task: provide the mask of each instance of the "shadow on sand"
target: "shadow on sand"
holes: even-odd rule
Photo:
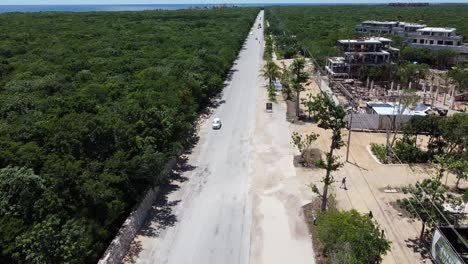
[[[430,246],[430,242],[426,241],[427,240],[421,241],[417,238],[413,238],[415,239],[409,239],[405,240],[406,246],[411,249],[416,253],[419,253],[423,259],[429,259],[431,258],[429,250]]]

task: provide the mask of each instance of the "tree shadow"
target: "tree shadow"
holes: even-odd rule
[[[139,241],[133,240],[131,243],[126,255],[123,260],[122,263],[136,263],[136,259],[141,251],[143,250],[141,241]]]
[[[180,200],[169,201],[169,195],[179,189],[180,189],[180,184],[188,180],[184,173],[195,170],[196,166],[189,164],[189,158],[185,151],[178,159],[168,178],[167,183],[162,186],[156,200],[148,213],[146,222],[138,233],[138,235],[150,237],[157,237],[167,228],[173,226],[178,220],[176,216],[173,212],[174,207],[180,203]]]
[[[232,68],[226,73],[224,80],[225,80],[224,83],[224,89],[229,83],[230,81],[231,83],[234,73],[235,73],[239,70],[235,69],[233,69],[234,65],[236,65],[235,63]]]
[[[196,167],[189,163],[189,156],[192,152],[193,148],[198,142],[200,138],[197,134],[195,127],[188,137],[184,145],[184,150],[176,160],[176,161],[166,180],[163,182],[159,192],[155,201],[149,210],[148,214],[142,227],[135,236],[157,237],[166,229],[175,225],[178,220],[176,215],[173,213],[174,207],[178,205],[182,200],[169,201],[169,195],[180,188],[180,184],[188,180],[184,173],[195,170]],[[135,263],[139,253],[143,250],[141,241],[134,239],[131,243],[124,259],[124,263]]]
[[[420,254],[423,259],[429,259],[430,257],[430,250],[429,252],[430,246],[431,246],[429,241],[425,240],[421,241],[417,238],[413,238],[415,239],[406,239],[405,242],[407,247],[413,250],[413,252],[418,253]]]
[[[305,124],[306,123],[316,123],[317,121],[314,117],[303,114],[300,114],[300,116],[298,118],[299,121]]]

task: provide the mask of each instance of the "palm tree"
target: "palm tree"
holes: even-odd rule
[[[449,71],[447,75],[453,80],[454,87],[451,93],[450,109],[453,109],[457,92],[457,91],[463,93],[468,87],[468,71],[461,69],[456,68]]]
[[[291,66],[292,84],[293,89],[296,93],[296,98],[295,102],[296,108],[296,116],[299,116],[300,106],[300,92],[304,90],[303,84],[302,83],[306,82],[308,78],[308,74],[304,71],[305,65],[306,62],[304,58],[295,58]]]
[[[272,60],[268,60],[264,67],[262,71],[262,75],[269,80],[269,87],[272,86],[273,82],[273,79],[279,78],[280,74],[279,68]]]
[[[281,81],[282,89],[283,93],[286,95],[286,99],[289,100],[291,99],[291,74],[289,70],[283,62],[283,64],[282,73],[280,77]]]

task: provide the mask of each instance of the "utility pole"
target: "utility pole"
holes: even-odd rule
[[[350,119],[348,125],[348,136],[347,145],[346,158],[346,162],[348,162],[349,158],[350,143],[351,139],[352,127],[353,115],[355,101],[354,103],[354,97],[351,102],[351,108],[352,106],[350,113]]]

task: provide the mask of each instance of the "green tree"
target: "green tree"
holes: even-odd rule
[[[273,80],[274,80],[280,76],[280,74],[279,67],[271,60],[267,60],[267,61],[262,71],[262,75],[266,78],[267,78],[269,82],[268,87],[272,86],[273,84]]]
[[[273,59],[272,58],[272,53],[274,52],[273,47],[273,41],[271,37],[268,33],[269,32],[265,32],[265,46],[264,55],[264,59],[269,60]],[[264,27],[265,30],[263,31],[267,31],[267,27]]]
[[[326,154],[325,160],[321,158],[317,163],[318,167],[326,170],[326,175],[322,180],[324,184],[323,189],[321,206],[321,210],[324,211],[327,209],[328,187],[334,182],[330,172],[338,170],[341,167],[342,163],[338,161],[338,157],[333,154],[335,150],[339,149],[344,145],[341,130],[346,127],[346,120],[345,122],[346,113],[345,109],[341,106],[335,104],[335,103],[328,95],[321,93],[314,97],[312,101],[308,104],[314,115],[314,116],[318,123],[318,127],[328,130],[331,130],[332,134],[329,150]]]
[[[84,263],[91,260],[92,248],[93,243],[89,231],[84,222],[81,221],[71,220],[65,222],[55,215],[51,215],[42,222],[38,223],[29,231],[16,239],[16,243],[18,250],[14,257],[21,263],[49,263],[53,264],[57,263]]]
[[[276,102],[276,89],[274,85],[273,84],[268,86],[268,95],[269,101],[274,102]]]
[[[468,180],[468,152],[466,151],[462,153],[448,154],[437,155],[436,160],[440,167],[440,171],[439,175],[443,175],[446,170],[452,173],[456,176],[457,181],[456,182],[456,188],[459,189],[459,185],[461,180]]]
[[[309,149],[313,142],[317,139],[319,135],[315,133],[311,132],[310,134],[303,136],[297,132],[293,132],[291,144],[293,144],[298,149],[301,154],[301,158],[304,159],[304,157],[305,151]]]
[[[445,143],[444,152],[448,154],[458,153],[460,154],[467,151],[468,143],[468,133],[465,132],[468,131],[468,115],[459,113],[443,119],[440,124],[441,128],[442,137]]]
[[[464,92],[468,90],[468,71],[464,69],[456,68],[458,69],[453,69],[448,72],[448,76],[455,82],[457,90],[460,92]]]
[[[400,95],[399,101],[397,105],[395,110],[396,110],[395,114],[387,116],[390,120],[391,125],[387,130],[387,144],[386,144],[389,155],[390,154],[390,150],[393,146],[396,140],[398,132],[400,131],[402,121],[402,117],[406,110],[414,108],[416,106],[420,99],[419,95],[416,94],[415,90],[404,90],[402,95]],[[391,142],[390,139],[390,134],[393,134]]]
[[[282,92],[286,95],[286,99],[289,100],[292,98],[291,83],[291,74],[289,69],[283,64],[282,72],[280,77],[282,88]]]
[[[425,79],[426,77],[429,73],[429,65],[425,64],[413,64],[409,63],[411,64],[407,64],[400,67],[400,71],[399,75],[400,77],[400,81],[404,88],[405,87],[409,87],[409,83],[412,83],[413,86],[418,83],[421,79]]]
[[[450,218],[451,216],[448,212],[444,210],[443,203],[451,203],[455,204],[460,201],[457,199],[448,192],[448,187],[442,184],[439,178],[434,178],[432,179],[425,179],[421,182],[418,181],[414,186],[411,185],[403,189],[404,193],[410,195],[410,197],[399,200],[398,201],[399,206],[409,212],[412,218],[419,219],[422,223],[420,235],[420,240],[424,239],[425,229],[427,225],[432,226],[444,223],[444,220],[442,216],[438,211],[439,210]]]
[[[32,169],[13,167],[8,167],[6,168],[0,169],[0,214],[3,216],[17,217],[29,222],[34,221],[37,217],[38,211],[42,208],[37,208],[44,192],[45,192],[46,187],[43,179],[33,173]]]
[[[341,211],[332,210],[319,213],[316,223],[316,228],[318,237],[324,248],[325,253],[329,256],[330,263],[348,263],[352,264],[369,263],[378,263],[382,260],[382,256],[386,254],[390,248],[390,243],[381,232],[371,218],[367,215],[362,215],[355,210],[347,211]]]
[[[304,90],[303,83],[307,81],[308,77],[308,73],[304,71],[306,62],[304,58],[296,58],[293,62],[290,67],[292,85],[292,89],[296,94],[295,102],[296,110],[296,116],[299,116],[300,112],[300,92]]]

